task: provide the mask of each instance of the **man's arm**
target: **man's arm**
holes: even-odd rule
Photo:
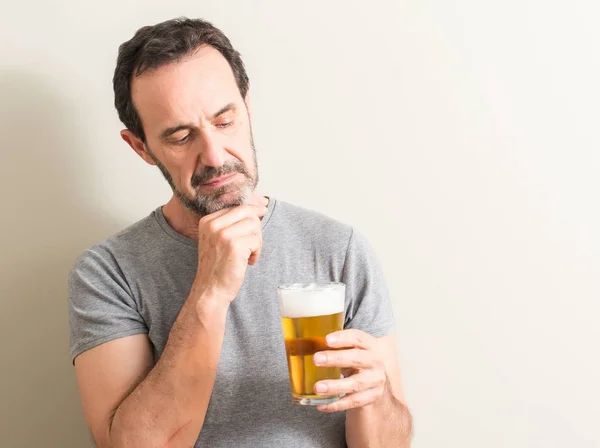
[[[188,299],[171,330],[165,350],[154,368],[151,345],[146,335],[137,335],[111,341],[81,354],[75,361],[76,373],[86,419],[99,447],[189,447],[193,445],[201,429],[214,384],[224,331],[226,307],[217,302],[208,301],[197,309],[187,305],[197,301]],[[190,299],[197,293],[193,288]]]
[[[102,344],[79,355],[75,360],[76,372],[87,422],[100,448],[141,447],[188,447],[193,446],[202,427],[215,380],[225,328],[226,311],[241,287],[248,264],[253,264],[258,260],[262,247],[261,218],[268,211],[265,206],[243,205],[229,209],[224,209],[201,219],[198,228],[198,269],[189,295],[171,329],[167,343],[161,357],[152,369],[153,355],[150,342],[145,335],[130,336]]]
[[[346,410],[346,439],[349,447],[380,447],[409,448],[412,431],[412,423],[410,414],[406,406],[401,384],[400,371],[394,335],[377,338],[358,330],[345,330],[330,334],[327,339],[328,345],[338,350],[321,352],[324,357],[314,361],[321,366],[338,366],[344,369],[344,379],[318,382],[315,386],[315,392],[323,394],[347,394],[337,402],[319,407],[322,412],[335,412]],[[326,387],[319,391],[320,384]]]
[[[382,397],[371,405],[348,410],[346,414],[346,435],[349,448],[358,447],[384,447],[409,448],[412,431],[412,419],[406,404],[402,389],[400,371],[395,340],[393,334],[377,339],[377,344],[387,377]]]

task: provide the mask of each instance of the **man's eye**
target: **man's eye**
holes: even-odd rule
[[[189,140],[190,136],[190,134],[188,134],[182,138],[175,141],[174,143],[180,145],[178,144],[183,144],[187,142]]]
[[[228,122],[223,122],[217,123],[214,125],[218,128],[226,128],[232,125],[233,123],[233,121],[226,121]]]

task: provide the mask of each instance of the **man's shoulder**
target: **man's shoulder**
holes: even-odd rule
[[[336,233],[340,233],[348,234],[352,232],[352,226],[337,219],[335,219],[321,212],[279,200],[277,200],[276,207],[276,213],[277,219],[289,226],[305,229],[315,229],[330,230]]]
[[[155,210],[152,213],[114,234],[94,244],[83,251],[77,258],[74,263],[74,268],[86,264],[102,262],[102,263],[117,264],[117,259],[134,257],[138,256],[155,246],[160,227],[157,222],[155,215]]]
[[[277,228],[277,234],[283,237],[288,238],[314,241],[316,243],[326,245],[341,245],[346,247],[353,232],[352,226],[339,220],[326,215],[318,211],[300,206],[294,205],[284,201],[278,200],[274,212],[274,218]]]

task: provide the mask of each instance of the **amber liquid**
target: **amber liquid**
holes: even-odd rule
[[[291,390],[294,399],[311,399],[326,398],[327,396],[315,395],[314,386],[316,382],[328,379],[339,379],[341,375],[341,369],[337,367],[318,367],[314,365],[313,356],[318,351],[330,350],[326,344],[325,335],[343,329],[344,312],[336,314],[297,318],[282,318],[282,323],[286,349]]]

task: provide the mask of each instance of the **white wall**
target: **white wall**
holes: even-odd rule
[[[415,448],[600,447],[600,329],[600,208],[598,202],[600,161],[598,129],[600,105],[599,8],[596,1],[489,0],[315,1],[182,1],[158,2],[57,0],[53,2],[3,2],[0,18],[0,190],[2,194],[0,296],[0,447],[92,447],[81,413],[68,353],[65,280],[72,261],[85,247],[142,217],[170,195],[159,173],[145,165],[118,138],[120,126],[112,105],[111,78],[118,45],[141,26],[180,15],[208,18],[227,33],[245,58],[252,82],[255,133],[264,192],[354,224],[373,242],[386,269],[395,306],[406,393],[415,418]]]

